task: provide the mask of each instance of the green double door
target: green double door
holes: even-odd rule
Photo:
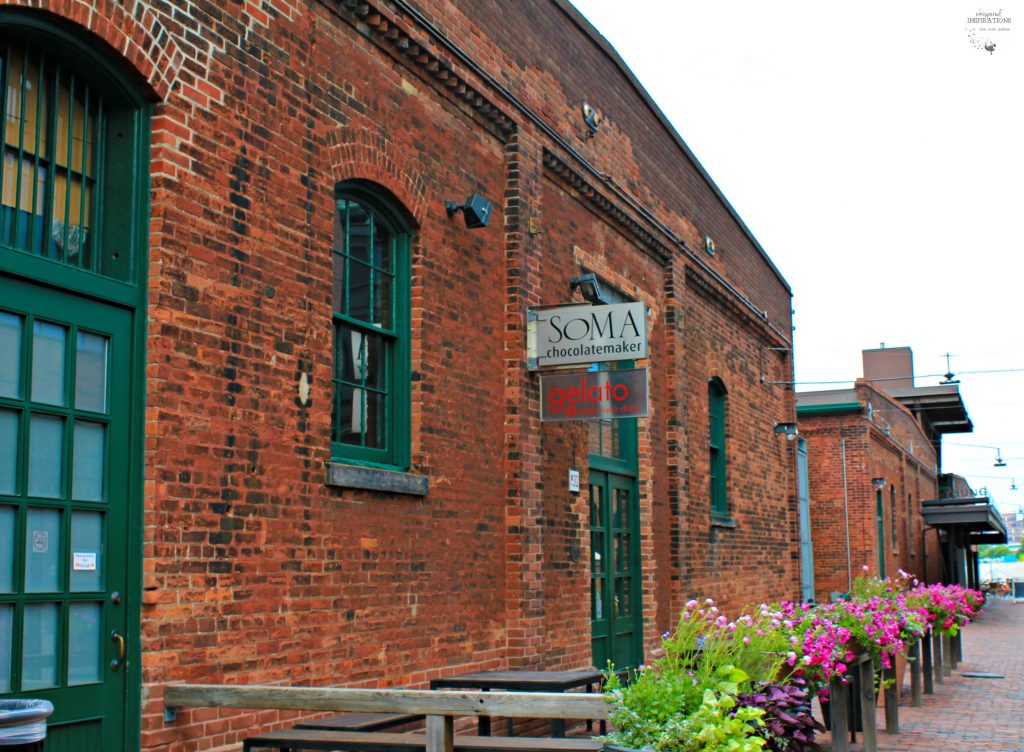
[[[46,746],[48,752],[112,752],[123,749],[125,732],[128,533],[130,473],[129,428],[132,318],[128,311],[0,275],[0,698],[40,698],[54,702]]]
[[[591,614],[593,662],[597,668],[604,668],[610,660],[618,668],[634,668],[642,661],[642,618],[640,590],[639,519],[635,477],[597,469],[592,467],[599,458],[592,457],[589,478],[590,531],[591,543]]]

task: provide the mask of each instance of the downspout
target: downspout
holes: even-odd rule
[[[852,590],[852,569],[848,503],[847,476],[847,468],[845,446],[845,438],[841,438],[841,446],[843,477],[843,493],[847,559],[848,573],[848,592]]]

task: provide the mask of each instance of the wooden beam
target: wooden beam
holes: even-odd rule
[[[432,715],[426,717],[426,752],[454,752],[454,725],[452,716],[438,716]]]
[[[171,684],[164,687],[164,699],[166,708],[211,707],[323,711],[332,712],[355,711],[399,713],[444,716],[499,716],[517,718],[590,719],[607,719],[609,707],[601,694],[578,693],[484,692],[260,686]]]

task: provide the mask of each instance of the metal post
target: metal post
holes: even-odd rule
[[[934,694],[934,672],[932,656],[932,637],[930,628],[922,638],[921,642],[923,685],[924,694]]]
[[[951,643],[951,639],[949,635],[943,635],[942,638],[943,663],[942,668],[942,673],[944,677],[951,676],[953,665],[953,660]]]
[[[962,650],[962,631],[959,631],[952,639],[953,668],[956,668],[963,661]]]
[[[863,752],[877,752],[876,714],[873,661],[869,657],[859,664],[860,679]]]
[[[888,684],[884,691],[885,703],[885,727],[886,733],[893,734],[899,733],[898,703],[900,688],[895,665],[895,659],[893,659],[893,665],[889,668],[883,670],[883,678]]]
[[[829,706],[832,740],[832,752],[849,752],[849,724],[848,713],[849,701],[848,697],[849,685],[834,677],[829,681]]]
[[[941,636],[937,633],[933,632],[932,639],[933,657],[934,679],[936,684],[943,684],[943,648]]]
[[[911,703],[912,707],[923,707],[922,692],[922,649],[921,642],[919,641],[913,644],[910,649],[911,697]]]

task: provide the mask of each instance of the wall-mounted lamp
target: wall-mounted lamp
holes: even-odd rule
[[[602,291],[596,274],[592,272],[572,278],[570,282],[570,292],[579,289],[584,298],[593,305],[607,304],[609,300],[606,300]]]
[[[886,479],[883,477],[872,478],[871,484],[874,489],[879,491],[884,489],[886,484]]]
[[[798,435],[798,428],[796,423],[788,422],[777,422],[774,426],[774,433],[776,436],[783,435],[790,441],[794,440]]]
[[[581,110],[587,130],[583,137],[587,139],[592,138],[596,135],[603,120],[603,116],[598,110],[584,100],[581,106]]]
[[[457,212],[462,210],[465,223],[467,228],[472,229],[486,227],[493,209],[491,202],[477,194],[472,194],[464,203],[460,205],[453,201],[449,200],[445,202],[445,208],[450,219]]]

